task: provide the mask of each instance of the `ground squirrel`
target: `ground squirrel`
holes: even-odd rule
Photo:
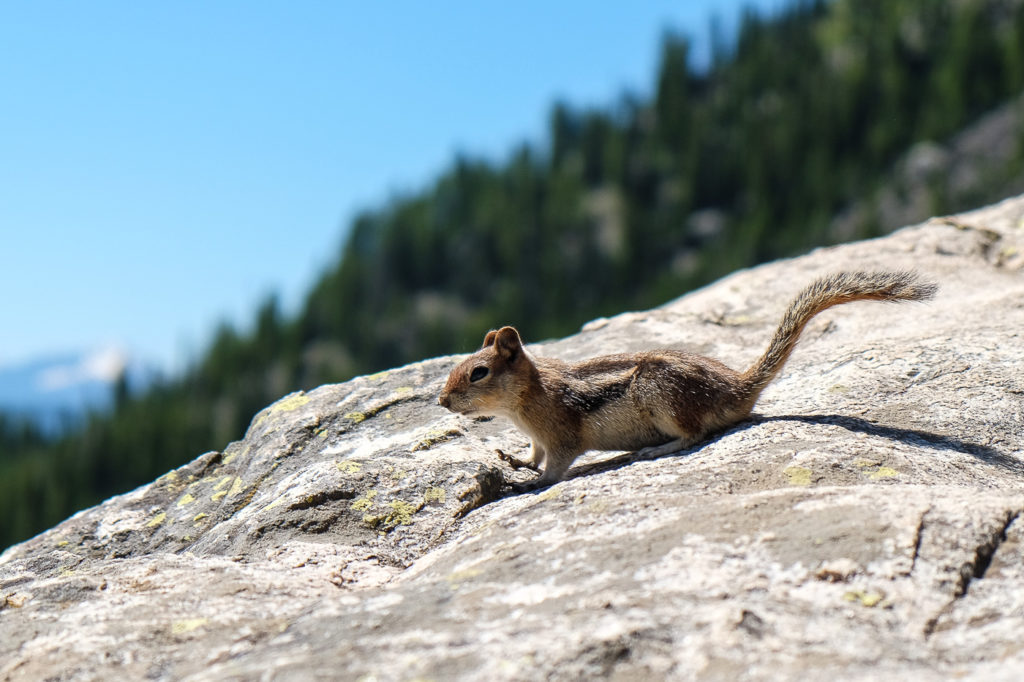
[[[469,416],[506,416],[533,441],[529,463],[502,456],[511,463],[529,466],[543,474],[519,489],[547,486],[560,480],[575,458],[588,450],[639,450],[651,457],[677,452],[748,416],[762,391],[786,363],[805,325],[815,315],[831,306],[859,300],[918,301],[933,297],[937,287],[908,272],[843,272],[820,278],[804,289],[788,308],[766,351],[747,371],[738,373],[713,359],[678,350],[659,350],[602,356],[572,364],[555,359],[536,357],[525,349],[517,329],[509,326],[486,333],[482,348],[451,370],[438,404],[454,412]]]

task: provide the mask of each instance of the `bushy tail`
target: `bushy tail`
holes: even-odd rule
[[[899,272],[841,272],[818,279],[801,292],[787,310],[767,349],[760,359],[742,375],[754,399],[777,374],[788,359],[806,325],[815,315],[832,306],[859,300],[900,301],[919,301],[931,298],[937,290],[937,284],[921,281],[914,272],[903,271]]]

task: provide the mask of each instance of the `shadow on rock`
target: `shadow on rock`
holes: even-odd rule
[[[694,453],[727,434],[740,432],[763,423],[778,421],[792,421],[822,425],[837,426],[852,432],[857,432],[918,446],[922,445],[941,450],[967,453],[984,463],[1024,476],[1024,462],[1009,454],[992,447],[962,440],[952,436],[942,435],[920,430],[895,427],[877,424],[860,418],[840,415],[783,415],[765,416],[755,415],[741,423],[690,448],[658,456],[644,456],[634,452],[625,453],[599,461],[577,466],[570,470],[565,479],[581,478],[615,470],[636,462],[684,456]],[[531,481],[503,491],[503,497],[525,493],[542,491],[543,487],[533,486]]]
[[[924,445],[941,450],[966,453],[989,465],[996,466],[1024,476],[1024,462],[1011,455],[990,446],[974,443],[951,436],[937,434],[922,430],[901,428],[878,424],[860,418],[840,415],[778,415],[776,416],[755,416],[740,426],[740,428],[753,426],[760,423],[775,421],[796,421],[805,423],[838,426],[852,432],[857,432],[880,437],[913,445]]]

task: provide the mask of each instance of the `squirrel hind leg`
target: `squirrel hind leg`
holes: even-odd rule
[[[638,459],[655,459],[684,450],[692,446],[698,439],[690,437],[680,437],[659,445],[647,447],[637,451],[634,456]]]
[[[708,423],[710,415],[705,410],[693,409],[682,412],[664,404],[654,404],[650,410],[651,424],[658,432],[664,436],[665,442],[641,448],[634,453],[639,459],[654,459],[687,449],[701,441],[710,430]]]

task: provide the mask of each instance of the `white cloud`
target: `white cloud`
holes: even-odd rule
[[[121,350],[116,348],[108,348],[92,354],[84,359],[82,365],[86,378],[109,382],[115,381],[124,371],[127,363],[127,358]]]
[[[126,367],[127,359],[124,353],[116,348],[105,348],[82,357],[77,363],[58,365],[46,369],[39,374],[36,380],[38,388],[43,391],[59,391],[85,382],[94,381],[111,382],[117,379]]]

